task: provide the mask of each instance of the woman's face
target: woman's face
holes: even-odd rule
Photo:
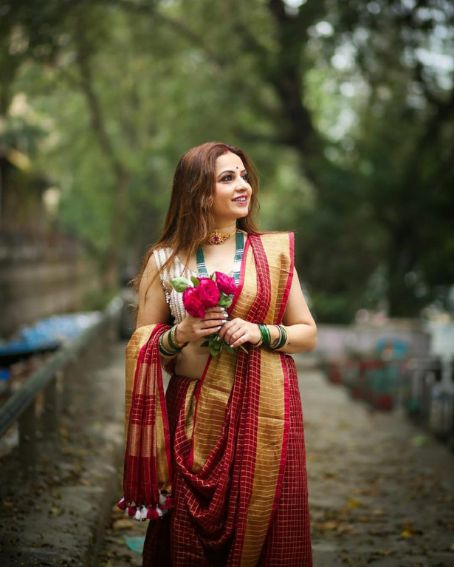
[[[214,202],[213,205],[213,211],[217,228],[223,225],[230,224],[237,219],[247,216],[249,211],[252,189],[248,181],[247,172],[240,157],[232,152],[228,152],[218,157],[216,161]]]

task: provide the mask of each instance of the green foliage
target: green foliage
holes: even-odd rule
[[[0,29],[0,116],[6,125],[0,132],[3,146],[26,148],[34,164],[62,192],[58,222],[85,242],[103,271],[113,261],[137,268],[142,251],[158,237],[169,200],[172,177],[177,160],[189,147],[208,140],[223,140],[241,146],[253,157],[261,176],[261,227],[295,231],[298,272],[318,321],[351,321],[357,308],[387,305],[392,315],[415,315],[426,304],[439,300],[445,305],[454,277],[454,243],[451,231],[454,178],[452,79],[449,74],[452,12],[446,2],[423,1],[414,10],[409,3],[381,0],[367,4],[354,0],[338,3],[309,0],[297,8],[285,2],[188,0],[141,2],[125,1],[64,3],[53,1],[6,2]],[[9,110],[16,95],[25,95],[31,114],[12,117]]]
[[[222,307],[227,308],[231,305],[233,300],[233,296],[231,295],[224,294],[222,291],[220,295],[220,301],[219,299],[218,305]]]
[[[191,282],[191,281],[186,278],[182,277],[175,277],[177,278],[173,278],[170,282],[173,288],[178,292],[184,292],[187,288],[192,287]],[[197,279],[197,286],[198,284],[199,283]],[[195,287],[196,283],[194,283]]]

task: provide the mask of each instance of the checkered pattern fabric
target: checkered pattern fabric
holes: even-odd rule
[[[199,380],[173,375],[166,393],[166,401],[172,451],[172,483],[176,506],[164,519],[149,524],[144,548],[143,563],[144,567],[163,566],[182,567],[219,566],[312,567],[303,420],[294,359],[289,355],[258,348],[245,353],[238,351],[231,391],[222,416],[213,410],[211,418],[220,432],[201,467],[194,467],[194,437],[198,430],[187,426],[191,420],[209,419],[210,409],[202,408],[209,415],[199,415],[198,405],[206,376]],[[283,313],[282,302],[288,297],[293,261],[287,267],[284,286],[276,284],[276,263],[272,258],[282,258],[280,253],[273,255],[273,246],[282,245],[284,239],[249,235],[255,267],[257,292],[242,317],[252,322],[277,321]],[[292,255],[292,234],[283,253]]]
[[[152,519],[160,517],[166,512],[171,502],[166,500],[166,494],[170,491],[171,465],[169,429],[168,425],[158,341],[161,334],[170,327],[162,323],[139,328],[133,335],[126,348],[126,434],[126,445],[124,461],[123,496],[119,503],[119,507],[127,509],[129,514],[137,519]]]

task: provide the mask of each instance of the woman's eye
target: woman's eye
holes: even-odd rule
[[[227,175],[223,177],[222,176],[221,181],[230,182],[232,179],[232,175]],[[249,182],[249,176],[247,173],[243,175],[242,174],[242,178],[247,182]]]

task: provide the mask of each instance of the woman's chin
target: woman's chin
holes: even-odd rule
[[[235,210],[235,218],[243,218],[247,216],[249,212],[249,208],[245,206],[244,210],[238,209],[239,210]]]

